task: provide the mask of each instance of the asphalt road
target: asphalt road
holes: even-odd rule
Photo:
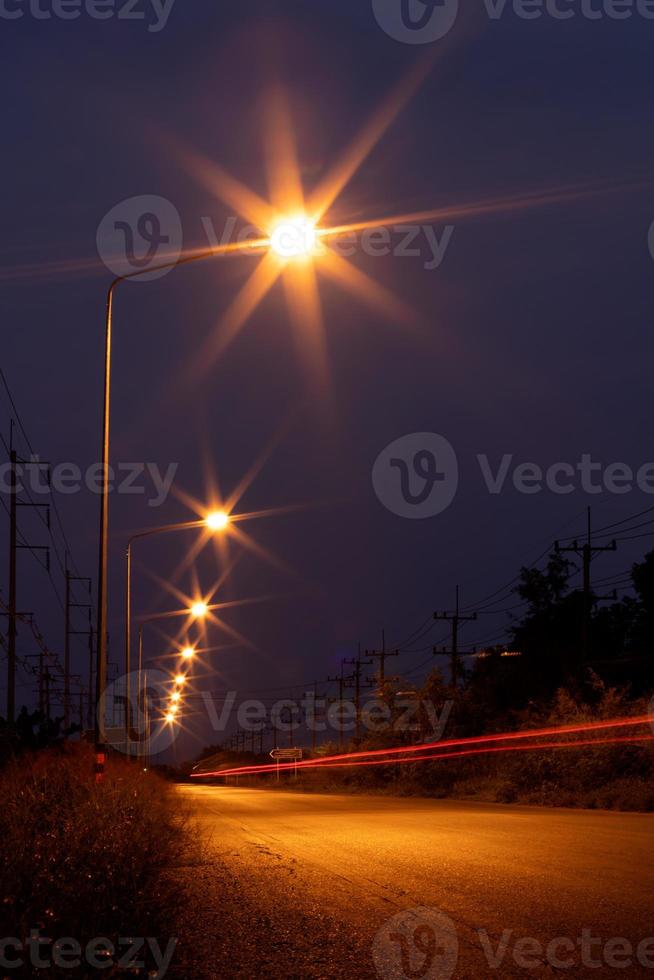
[[[178,788],[210,839],[200,865],[187,871],[194,892],[193,907],[180,946],[180,976],[271,978],[381,978],[385,980],[480,980],[520,977],[654,977],[654,816],[368,796],[320,795],[195,785]]]

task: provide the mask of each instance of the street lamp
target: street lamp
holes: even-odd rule
[[[210,530],[217,531],[226,529],[230,521],[230,515],[224,511],[217,511],[208,514],[204,522]]]
[[[277,224],[271,233],[270,242],[272,250],[282,258],[299,258],[308,257],[314,253],[318,242],[318,235],[315,223],[305,215],[300,215],[286,219]]]
[[[218,531],[225,530],[230,522],[230,515],[224,511],[212,511],[203,520],[163,525],[143,530],[132,535],[128,540],[126,552],[126,584],[125,607],[125,674],[128,678],[131,670],[132,597],[132,546],[136,540],[157,535],[201,528],[207,528],[212,531]]]
[[[203,601],[196,601],[190,608],[190,614],[196,619],[201,619],[205,618],[208,612],[208,605]]]

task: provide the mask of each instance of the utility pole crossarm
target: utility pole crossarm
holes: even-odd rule
[[[463,655],[468,655],[459,650],[459,645],[458,641],[460,624],[477,620],[477,612],[465,616],[460,612],[459,605],[459,587],[457,584],[456,589],[456,600],[454,612],[435,612],[433,617],[435,621],[446,621],[451,622],[452,636],[450,650],[445,649],[438,651],[435,646],[433,651],[434,655],[440,655],[444,654],[451,656],[451,682],[455,690],[458,685],[459,671],[459,658]]]
[[[361,659],[360,647],[357,658],[343,660],[343,664],[354,666],[352,678],[354,683],[345,686],[354,686],[355,692],[355,710],[356,740],[358,744],[360,741],[361,703],[361,693],[362,687],[369,687],[372,685],[366,684],[362,685],[361,677],[363,666],[372,665],[374,661],[371,659]]]
[[[379,660],[378,680],[380,689],[382,692],[386,681],[385,663],[387,659],[391,657],[395,657],[399,656],[399,650],[387,651],[385,640],[385,630],[382,630],[382,640],[381,651],[374,650],[366,651],[366,655]]]
[[[592,539],[592,516],[591,507],[587,508],[587,533],[585,542],[581,544],[575,539],[571,545],[562,546],[557,540],[554,545],[556,554],[573,553],[582,558],[583,566],[583,595],[584,599],[582,625],[582,661],[587,662],[590,655],[590,640],[592,608],[594,601],[601,599],[614,597],[593,596],[592,592],[590,567],[594,556],[601,553],[617,551],[617,543],[615,539],[608,545],[594,545]]]

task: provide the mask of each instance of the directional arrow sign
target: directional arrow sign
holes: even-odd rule
[[[270,757],[276,761],[299,761],[302,759],[303,755],[302,749],[296,748],[275,748],[270,753]]]

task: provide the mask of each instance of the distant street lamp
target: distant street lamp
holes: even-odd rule
[[[145,685],[143,685],[143,625],[158,619],[164,619],[169,617],[170,613],[160,613],[151,615],[145,618],[138,628],[138,660],[137,683],[137,709],[143,709],[145,702]],[[171,695],[171,704],[165,717],[166,721],[171,722],[175,720],[174,716],[177,709],[177,703],[181,697],[180,690],[175,690]],[[129,710],[130,701],[128,696],[126,708],[126,751],[128,756],[130,755]],[[195,648],[189,645],[183,648],[180,652],[183,661],[189,663],[195,655]],[[188,679],[186,674],[179,672],[174,676],[174,682],[177,688],[182,687]],[[146,742],[149,738],[149,730],[150,724],[149,711],[145,710],[146,718]]]

